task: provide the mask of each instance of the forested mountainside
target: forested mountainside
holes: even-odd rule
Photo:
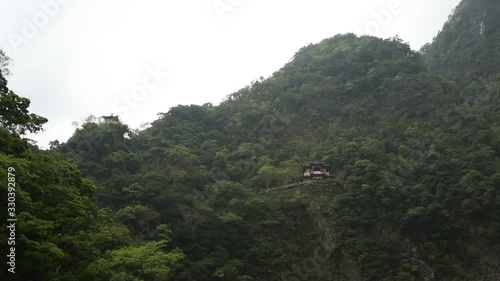
[[[472,1],[462,1],[449,18],[443,28],[435,38],[433,42],[426,45],[421,49],[432,73],[451,79],[462,86],[470,86],[474,87],[478,83],[488,83],[489,80],[499,80],[498,74],[500,71],[500,60],[498,56],[500,49],[499,40],[500,42],[500,7],[497,0],[480,0]]]
[[[163,113],[146,129],[138,132],[119,122],[104,123],[90,116],[66,143],[53,142],[50,151],[41,151],[21,138],[23,130],[38,131],[46,120],[28,112],[29,101],[10,92],[2,70],[0,109],[2,120],[0,158],[2,178],[7,178],[8,166],[15,169],[17,184],[18,235],[16,239],[19,264],[18,280],[372,280],[468,280],[489,281],[500,280],[500,126],[498,65],[490,63],[500,56],[495,17],[500,3],[464,0],[432,43],[417,53],[399,38],[384,39],[350,34],[336,36],[301,48],[289,63],[268,78],[259,80],[231,95],[219,105],[206,104],[174,107]],[[269,189],[300,181],[304,163],[315,160],[331,164],[334,178],[275,192]],[[484,44],[470,45],[461,43],[477,20],[483,28]],[[6,227],[7,214],[1,214],[2,227]],[[470,65],[466,72],[461,72],[460,63]],[[2,197],[7,198],[8,189],[2,186]],[[1,237],[1,246],[6,247],[8,239]]]

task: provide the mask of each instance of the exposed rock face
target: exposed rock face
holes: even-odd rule
[[[350,281],[361,281],[360,272],[352,258],[343,251],[339,242],[335,238],[334,232],[330,228],[324,217],[319,213],[312,214],[314,220],[317,231],[320,235],[319,240],[323,248],[327,254],[328,259],[327,259],[326,258],[324,268],[329,265],[329,268],[325,268],[325,271],[330,272],[333,268],[337,269],[337,272],[331,272],[336,276],[343,276],[341,280]],[[329,258],[330,260],[334,259],[336,264],[332,267],[331,264],[326,262]]]

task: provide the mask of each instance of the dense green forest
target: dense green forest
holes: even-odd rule
[[[352,34],[338,35],[301,48],[289,63],[268,78],[258,80],[230,95],[219,105],[181,105],[171,108],[144,130],[133,130],[121,122],[106,123],[93,116],[89,116],[66,143],[53,141],[49,150],[42,150],[23,137],[28,132],[38,132],[48,120],[29,111],[30,101],[9,90],[7,83],[9,58],[0,52],[0,197],[8,198],[7,178],[16,178],[16,275],[7,271],[8,264],[3,261],[1,280],[132,280],[183,280],[297,281],[301,280],[446,281],[465,280],[500,281],[500,8],[500,3],[493,0],[463,0],[433,41],[417,52],[400,38],[383,39]],[[321,161],[331,165],[334,177],[307,185],[274,191],[270,189],[301,181],[303,163]],[[1,253],[10,253],[8,235],[0,237]],[[0,226],[5,230],[9,224],[7,211],[0,214]]]

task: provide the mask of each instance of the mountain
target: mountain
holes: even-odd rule
[[[55,271],[49,266],[43,268],[47,280],[402,280],[465,280],[492,281],[500,278],[500,118],[497,77],[498,38],[495,19],[500,3],[485,0],[473,2],[464,0],[458,7],[433,42],[417,53],[399,38],[384,39],[350,34],[338,35],[301,48],[287,64],[268,78],[259,80],[230,95],[219,105],[178,105],[161,114],[148,128],[138,132],[119,122],[101,123],[98,118],[90,117],[65,144],[54,143],[50,151],[22,152],[52,159],[73,177],[63,181],[74,196],[103,218],[96,225],[69,227],[65,241],[52,240],[52,252],[68,258],[79,258],[81,253],[93,253],[75,268],[66,263]],[[331,165],[334,178],[296,187],[272,190],[301,180],[303,163],[321,161]],[[9,158],[22,140],[12,133],[9,138],[15,139],[2,154]],[[33,227],[32,240],[56,236],[57,232],[47,227],[43,238],[34,235],[42,230]],[[48,202],[37,203],[34,191],[25,190],[42,209],[49,208]],[[41,187],[53,184],[37,178]]]
[[[460,85],[465,86],[472,82],[487,83],[498,82],[500,70],[500,62],[498,56],[500,52],[500,47],[498,43],[500,40],[500,23],[498,19],[500,16],[500,7],[497,0],[463,0],[458,6],[433,41],[422,48],[422,51],[432,73],[457,81]]]
[[[127,225],[134,236],[145,237],[160,223],[170,225],[173,245],[183,250],[187,258],[173,270],[172,280],[271,280],[286,279],[315,280],[319,278],[351,280],[490,280],[497,273],[495,248],[498,235],[498,199],[500,137],[498,123],[499,115],[486,105],[471,111],[463,102],[464,91],[453,80],[430,74],[422,54],[413,51],[400,38],[382,39],[347,34],[337,36],[303,48],[296,53],[292,61],[268,78],[254,83],[231,95],[221,105],[177,106],[163,114],[144,131],[128,133],[125,125],[88,122],[60,149],[63,154],[79,160],[79,168],[97,184],[96,198],[101,205],[113,209],[117,220]],[[301,175],[302,163],[319,160],[332,164],[335,180],[282,192],[265,192],[268,188],[298,181]]]

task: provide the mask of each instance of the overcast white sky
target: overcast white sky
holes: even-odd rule
[[[88,0],[0,0],[0,46],[13,60],[9,86],[14,92],[31,100],[31,111],[49,119],[45,132],[30,136],[43,148],[52,140],[66,141],[74,132],[73,121],[79,122],[91,114],[98,116],[114,113],[133,128],[139,127],[141,123],[155,121],[158,112],[166,112],[170,107],[180,104],[202,104],[208,102],[218,104],[223,98],[262,76],[267,77],[287,63],[298,49],[310,43],[315,43],[339,33],[369,34],[385,38],[398,35],[417,50],[436,35],[459,0],[359,0],[355,1],[321,0],[201,0],[194,1],[150,0],[110,0],[106,1]]]

